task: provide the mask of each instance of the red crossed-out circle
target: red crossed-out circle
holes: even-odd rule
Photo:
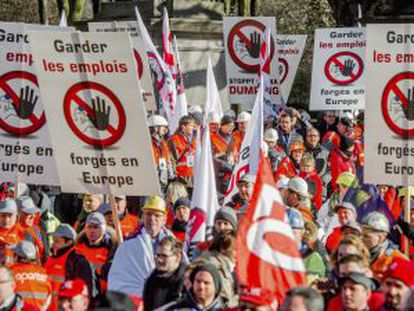
[[[139,79],[141,79],[143,74],[143,64],[142,59],[139,53],[135,48],[134,51],[134,55],[137,67],[137,70]]]
[[[38,82],[36,76],[30,73],[23,71],[14,71],[7,73],[0,77],[0,87],[5,93],[9,95],[12,101],[13,106],[17,108],[20,104],[20,99],[18,94],[9,86],[8,82],[14,79],[27,80],[33,83],[38,87]],[[33,114],[29,118],[31,125],[24,127],[18,127],[7,123],[7,120],[0,119],[0,127],[4,130],[11,134],[18,136],[23,136],[28,135],[35,132],[41,128],[45,124],[46,120],[44,111],[42,111],[39,117]]]
[[[414,72],[402,72],[392,77],[386,85],[382,95],[381,103],[382,113],[384,120],[390,129],[395,133],[400,136],[406,137],[410,137],[414,136],[414,127],[410,129],[401,128],[394,120],[392,116],[388,107],[389,98],[392,97],[392,93],[397,95],[403,107],[406,107],[410,104],[405,94],[399,89],[398,83],[403,80],[414,80]]]
[[[234,49],[234,43],[237,37],[249,47],[252,43],[250,40],[241,30],[245,27],[254,27],[260,30],[261,36],[263,41],[264,34],[266,27],[265,25],[255,20],[244,20],[234,25],[229,34],[227,42],[229,53],[233,61],[241,68],[247,71],[252,72],[259,72],[260,68],[259,57],[256,64],[250,64],[244,61],[239,57]],[[273,37],[271,35],[271,48],[270,59],[273,59],[275,48]]]
[[[280,78],[280,84],[282,84],[285,80],[288,74],[289,68],[289,66],[287,60],[283,58],[278,58],[278,60],[279,64],[283,66],[284,69]]]
[[[333,55],[328,59],[325,65],[324,71],[327,78],[332,82],[339,85],[347,85],[354,82],[362,75],[363,71],[363,62],[360,56],[352,52],[344,51],[345,52],[340,52]],[[358,68],[357,68],[356,72],[352,72],[349,77],[341,76],[346,79],[339,79],[333,76],[330,70],[332,66],[336,66],[342,69],[345,65],[340,61],[339,57],[343,57],[341,56],[345,56],[351,59],[358,64]]]
[[[126,114],[120,101],[114,93],[103,85],[93,82],[88,81],[86,82],[81,82],[74,85],[68,90],[64,98],[63,106],[66,121],[73,132],[76,136],[86,143],[90,145],[102,147],[106,147],[114,144],[121,138],[125,130],[126,124]],[[101,92],[109,98],[113,105],[118,116],[119,120],[117,128],[111,125],[110,124],[106,130],[111,134],[109,137],[102,139],[90,137],[80,130],[74,121],[71,112],[71,105],[74,104],[78,105],[84,109],[89,117],[94,117],[95,113],[91,108],[78,94],[80,92],[85,90],[93,90]]]

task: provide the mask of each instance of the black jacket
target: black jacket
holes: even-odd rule
[[[175,302],[165,305],[160,308],[154,311],[207,311],[220,310],[225,308],[226,306],[222,301],[218,295],[216,297],[214,301],[206,308],[202,309],[198,307],[196,302],[191,292],[187,292],[182,298]]]
[[[155,269],[146,281],[143,294],[144,306],[145,310],[153,310],[176,300],[180,297],[183,290],[184,284],[184,270],[187,265],[182,262],[176,271],[170,275],[166,276],[161,273]]]

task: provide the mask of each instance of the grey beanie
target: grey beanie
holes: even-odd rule
[[[216,213],[214,221],[215,221],[219,219],[225,220],[229,222],[230,222],[234,229],[235,230],[237,230],[238,224],[238,220],[237,216],[235,212],[232,208],[225,206],[221,208],[216,212]]]

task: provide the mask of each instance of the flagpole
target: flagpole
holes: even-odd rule
[[[113,194],[110,194],[108,198],[111,209],[114,225],[115,228],[116,238],[118,242],[118,244],[121,244],[123,241],[123,237],[120,222],[116,208],[115,203],[115,199]]]

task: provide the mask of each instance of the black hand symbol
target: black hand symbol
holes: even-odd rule
[[[355,68],[355,64],[353,60],[351,59],[346,59],[345,62],[344,67],[341,68],[340,71],[343,76],[347,77],[351,75],[354,68]]]
[[[92,106],[93,116],[89,115],[88,115],[90,120],[96,128],[100,131],[106,130],[109,124],[109,117],[111,108],[109,105],[107,108],[105,101],[99,97],[96,97],[96,102],[94,98],[93,100],[92,98]]]
[[[407,105],[403,106],[402,108],[405,116],[407,120],[412,121],[414,120],[414,87],[411,88],[413,89],[408,89],[407,98]]]
[[[247,45],[247,50],[249,54],[252,58],[258,58],[260,54],[261,46],[261,37],[260,33],[256,32],[251,33],[250,36],[250,40],[251,44],[249,45]]]
[[[26,86],[25,88],[21,88],[20,93],[20,101],[19,106],[13,105],[15,110],[18,117],[22,119],[27,119],[31,116],[33,112],[38,99],[38,96],[34,96],[34,90]]]

